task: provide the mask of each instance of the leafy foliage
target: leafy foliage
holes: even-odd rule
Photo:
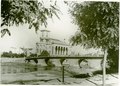
[[[1,30],[2,35],[0,36],[2,37],[7,33],[9,35],[11,35],[10,31],[6,28],[6,29]]]
[[[117,2],[86,2],[81,4],[79,3],[74,3],[76,4],[72,5],[73,9],[69,11],[72,14],[73,18],[73,22],[78,25],[80,29],[78,31],[71,39],[71,40],[73,43],[74,44],[81,44],[85,46],[94,47],[102,48],[103,49],[110,48],[114,47],[118,49],[118,47],[119,41],[118,43],[119,38],[118,34],[119,30],[118,31],[119,25],[119,3]]]
[[[107,60],[110,67],[110,70],[114,70],[113,69],[118,71],[118,63],[119,53],[118,55],[119,47],[119,3],[117,2],[85,2],[81,4],[79,3],[74,3],[71,5],[73,9],[70,9],[70,13],[72,14],[73,18],[73,23],[77,24],[79,26],[79,30],[76,32],[75,37],[74,35],[71,39],[71,42],[74,44],[80,44],[86,47],[90,47],[101,48],[104,50],[108,49],[108,56]]]
[[[43,50],[40,56],[44,56],[48,58],[44,58],[46,59],[44,60],[48,67],[53,67],[55,66],[52,62],[49,57],[50,55],[48,51],[44,50]],[[48,69],[49,69],[50,68],[48,68]]]
[[[111,67],[107,69],[110,71],[113,72],[118,72],[119,64],[119,50],[115,50],[115,48],[112,48],[108,50],[108,65]]]
[[[52,2],[51,0],[49,7],[45,7],[44,3],[45,5],[44,1],[41,0],[39,3],[37,0],[1,0],[1,15],[2,19],[1,17],[2,21],[1,25],[2,27],[5,26],[11,26],[15,24],[17,26],[21,24],[29,23],[27,24],[29,24],[29,28],[30,30],[33,26],[37,32],[38,28],[39,30],[40,25],[44,25],[47,26],[47,20],[48,18],[52,18],[54,16],[52,15],[56,15],[59,18],[57,14],[57,12],[60,12],[58,8],[57,7],[56,2]],[[1,36],[3,37],[7,31],[8,32],[10,33],[9,30],[4,29],[2,30],[1,31],[2,35]],[[52,4],[53,3],[55,4]]]
[[[40,56],[49,56],[51,55],[47,52],[49,51],[44,50],[42,51]]]
[[[12,51],[8,51],[10,52],[3,52],[1,55],[2,58],[6,57],[5,58],[7,57],[10,58],[22,58],[26,55],[23,53],[18,54],[16,53],[12,53]]]

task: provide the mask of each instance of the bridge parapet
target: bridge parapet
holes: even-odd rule
[[[74,56],[76,57],[70,56],[40,56],[42,57],[30,58],[24,58],[27,60],[42,59],[47,59],[45,58],[54,59],[103,59],[103,57],[101,56],[98,57],[94,56],[95,57],[91,56]]]

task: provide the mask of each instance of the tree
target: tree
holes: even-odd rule
[[[12,54],[9,52],[3,52],[1,55],[1,57],[11,57]]]
[[[48,58],[45,58],[45,63],[46,63],[48,67],[52,67],[55,66],[52,62],[51,60],[50,62],[50,57],[49,59],[50,53],[48,51],[44,50],[42,51],[40,56],[44,56]]]
[[[40,56],[45,56],[49,57],[50,55],[48,51],[44,50],[42,51]]]
[[[110,64],[115,62],[115,60],[117,61],[116,66],[117,69],[115,70],[118,70],[118,53],[113,53],[117,55],[112,57],[110,55],[110,53],[117,52],[118,52],[119,40],[119,3],[117,2],[86,2],[82,3],[74,3],[70,6],[72,6],[72,9],[70,9],[70,13],[71,13],[73,19],[73,23],[74,23],[79,26],[79,30],[76,33],[71,39],[72,44],[80,44],[86,47],[90,47],[99,48],[103,49],[104,51],[107,50],[108,54],[108,60],[110,60],[110,58],[116,58],[112,61],[107,61],[111,63]]]
[[[45,6],[45,2],[41,0],[41,1],[38,2],[37,0],[1,0],[1,21],[2,19],[1,27],[7,26],[11,26],[15,25],[17,26],[21,24],[29,24],[29,28],[30,30],[33,26],[34,27],[36,32],[39,29],[40,25],[44,25],[47,26],[47,20],[48,18],[52,18],[54,14],[55,15],[59,18],[57,14],[57,12],[60,12],[58,8],[57,9],[56,0],[55,2],[51,1],[50,0],[50,4],[49,7],[47,7]],[[11,35],[9,29],[7,28],[5,28],[1,30],[1,37],[3,37],[7,32],[10,36]]]

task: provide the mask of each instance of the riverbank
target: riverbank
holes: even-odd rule
[[[47,67],[43,59],[38,62],[40,63],[36,65],[34,62],[29,63],[25,63],[24,60],[24,58],[15,58],[13,62],[11,59],[6,58],[0,63],[2,63],[1,66],[2,73],[1,76],[1,84],[22,85],[65,85],[72,85],[89,86],[102,86],[102,75],[100,74],[94,75],[91,73],[97,69],[91,68],[92,67],[85,65],[87,64],[82,64],[82,68],[78,68],[80,67],[77,65],[71,65],[74,64],[75,60],[74,60],[72,64],[72,60],[70,65],[68,64],[65,65],[65,72],[64,70],[65,76],[65,83],[62,83],[62,71],[61,66],[58,60],[56,61],[52,61],[56,64],[58,64],[57,66],[49,68],[50,67]],[[105,86],[118,86],[118,74],[107,74],[106,77],[106,81],[107,85]],[[65,63],[70,63],[70,61],[69,61]],[[87,77],[86,75],[87,73]],[[76,76],[78,77],[75,77]]]
[[[2,84],[8,84],[13,85],[11,84],[18,85],[65,85],[63,84],[68,85],[72,85],[87,86],[102,86],[102,75],[99,75],[99,74],[95,76],[86,78],[75,78],[68,76],[70,75],[65,75],[65,83],[62,83],[62,80],[61,73],[57,74],[52,73],[50,74],[46,73],[42,73],[42,74],[39,72],[33,72],[29,73],[26,73],[22,74],[24,73],[14,74],[6,74],[2,75]],[[111,74],[113,75],[108,74],[106,75],[107,77],[106,81],[107,85],[105,86],[119,86],[118,83],[118,75],[116,74]]]

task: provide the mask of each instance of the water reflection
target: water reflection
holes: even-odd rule
[[[7,64],[2,64],[1,67],[1,73],[4,74],[11,74],[20,73],[24,73],[31,72],[38,71],[38,68],[42,68],[37,65],[32,65],[26,64],[22,65],[24,64],[18,64],[20,65],[16,64],[17,65],[13,64],[8,65],[10,64],[5,65]]]
[[[37,71],[38,71],[38,69],[37,65],[35,65],[34,70]]]

